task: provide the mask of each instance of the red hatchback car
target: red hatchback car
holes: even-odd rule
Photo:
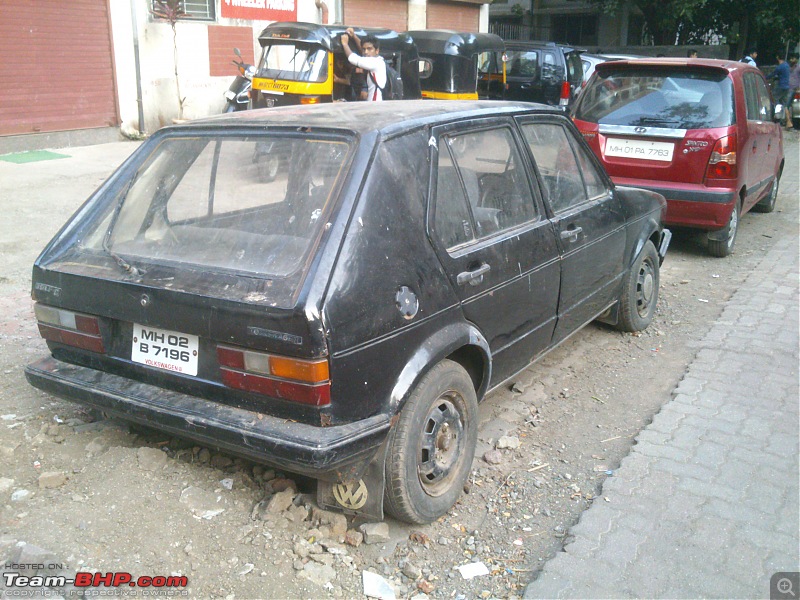
[[[774,119],[774,105],[763,74],[756,68],[740,62],[699,59],[639,59],[601,63],[574,108],[573,117],[577,126],[616,184],[644,188],[662,194],[668,201],[666,224],[708,230],[708,249],[713,256],[725,257],[733,250],[741,215],[752,209],[770,213],[774,208],[784,161],[782,129]]]

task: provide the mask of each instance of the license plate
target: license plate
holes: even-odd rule
[[[159,369],[195,376],[197,372],[199,340],[198,336],[133,324],[133,333],[131,359],[135,362]]]
[[[674,143],[641,140],[637,140],[613,138],[609,138],[606,143],[604,155],[607,156],[633,158],[635,159],[659,161],[671,161],[673,155]]]

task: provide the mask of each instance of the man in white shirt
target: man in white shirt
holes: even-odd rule
[[[352,28],[348,28],[346,33],[341,35],[341,41],[346,57],[351,64],[367,72],[367,101],[383,101],[382,91],[386,86],[387,73],[384,59],[379,54],[379,44],[376,38],[370,35],[361,40],[356,36]],[[351,49],[349,43],[350,38],[363,55],[362,57]]]

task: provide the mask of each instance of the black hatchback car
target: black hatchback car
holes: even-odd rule
[[[284,108],[243,112],[162,129],[151,137],[107,180],[47,246],[33,267],[33,293],[39,328],[53,354],[26,367],[27,379],[36,387],[111,414],[320,480],[319,503],[381,517],[384,509],[409,522],[430,522],[446,512],[458,498],[473,461],[479,399],[587,323],[597,318],[631,331],[650,324],[658,296],[659,268],[670,239],[661,224],[666,204],[658,193],[613,186],[571,122],[559,110],[512,103],[411,101]],[[258,163],[278,153],[283,168],[276,178],[264,177]]]

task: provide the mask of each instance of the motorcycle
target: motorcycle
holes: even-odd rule
[[[236,66],[239,73],[231,84],[229,88],[224,95],[226,99],[226,106],[224,112],[229,113],[248,109],[252,79],[255,73],[255,67],[244,62],[239,49],[234,47],[234,52],[239,60],[233,60],[232,63]]]

